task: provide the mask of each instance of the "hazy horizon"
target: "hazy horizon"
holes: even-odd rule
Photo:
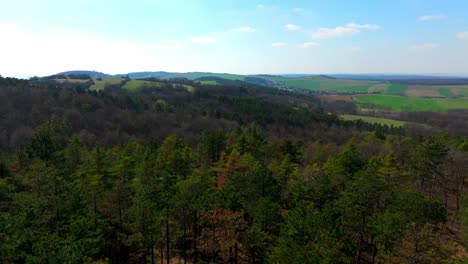
[[[223,74],[246,75],[267,75],[290,76],[302,76],[314,76],[325,75],[335,76],[339,75],[360,76],[410,76],[439,77],[460,78],[464,78],[468,77],[468,73],[390,73],[347,73],[339,72],[317,73],[303,73],[299,72],[283,73],[261,73],[241,74],[229,72],[221,72],[199,71],[188,71],[186,72],[169,72],[170,73],[182,73],[180,74],[198,72],[202,73],[204,72],[208,73]],[[27,79],[35,77],[45,77],[57,74],[69,72],[90,71],[102,73],[112,75],[116,75],[132,73],[137,73],[137,71],[122,72],[114,73],[105,72],[97,70],[91,70],[82,69],[78,70],[73,70],[61,71],[48,75],[23,75],[9,76],[0,74],[0,76],[7,77],[11,77],[23,79]],[[168,72],[163,70],[145,70],[140,72]]]
[[[389,2],[363,1],[356,3],[345,3],[341,1],[313,2],[302,0],[289,1],[269,0],[254,2],[243,0],[238,1],[192,0],[177,3],[162,1],[140,0],[122,3],[103,1],[82,0],[66,5],[57,0],[34,1],[30,0],[19,0],[4,3],[0,13],[0,35],[7,36],[0,44],[0,75],[17,77],[44,76],[70,70],[92,70],[113,74],[144,71],[191,72],[221,72],[237,74],[344,74],[467,75],[464,69],[468,69],[468,21],[465,14],[468,7],[467,1],[403,0]]]

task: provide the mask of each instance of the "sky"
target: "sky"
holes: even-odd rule
[[[20,77],[49,75],[68,70],[94,70],[112,74],[143,71],[158,71],[189,72],[193,71],[246,74],[277,74],[298,73],[321,74],[333,73],[468,74],[468,0],[394,0],[390,1],[370,0],[347,1],[343,0],[258,0],[134,0],[130,1],[104,0],[0,0],[0,75]]]

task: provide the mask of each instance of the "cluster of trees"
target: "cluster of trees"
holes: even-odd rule
[[[68,122],[71,130],[77,133],[84,144],[92,144],[97,140],[105,146],[114,145],[133,136],[145,140],[152,138],[162,141],[170,132],[185,137],[188,142],[194,142],[203,130],[233,129],[241,125],[256,123],[264,129],[268,137],[302,138],[306,141],[314,141],[319,139],[327,141],[344,142],[360,130],[377,130],[383,133],[404,133],[401,129],[365,123],[346,122],[320,108],[320,102],[312,97],[274,89],[255,87],[205,86],[195,82],[189,83],[196,89],[192,94],[183,87],[183,82],[168,83],[167,87],[145,89],[135,92],[130,92],[122,90],[92,91],[85,89],[78,83],[57,84],[46,81],[28,81],[9,78],[0,78],[0,126],[0,149],[15,149],[23,144],[33,133],[34,128],[45,122],[53,115]],[[321,133],[326,129],[328,133]]]
[[[171,134],[161,141],[155,140],[143,141],[133,138],[105,148],[98,142],[87,148],[77,136],[69,132],[69,125],[54,117],[38,127],[22,147],[13,152],[4,152],[0,157],[0,258],[2,262],[53,263],[89,263],[97,261],[116,263],[208,263],[455,263],[461,261],[456,242],[460,237],[449,232],[457,226],[454,221],[462,209],[465,177],[468,163],[467,154],[453,148],[451,139],[444,135],[422,139],[414,139],[397,136],[382,137],[374,133],[363,133],[340,147],[319,141],[309,144],[296,140],[268,140],[258,127],[242,127],[229,131],[202,132],[193,146],[182,138]]]
[[[451,110],[445,113],[431,112],[404,112],[398,114],[398,119],[406,121],[424,124],[427,124],[433,127],[438,128],[448,133],[453,136],[464,136],[468,135],[468,124],[466,120],[468,116],[468,110]]]

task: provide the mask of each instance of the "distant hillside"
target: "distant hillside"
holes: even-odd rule
[[[193,80],[203,77],[214,77],[226,79],[231,80],[243,80],[245,76],[244,75],[240,75],[224,73],[197,72],[190,72],[184,73],[176,72],[154,71],[134,72],[118,74],[113,75],[100,72],[92,71],[85,71],[82,70],[78,71],[68,71],[55,74],[59,76],[62,75],[68,76],[73,75],[88,75],[92,78],[116,78],[123,77],[127,76],[134,79],[144,79],[148,78],[169,79],[175,79],[184,78],[188,79]]]
[[[91,77],[92,78],[110,78],[113,76],[108,74],[100,72],[92,71],[80,70],[76,70],[78,71],[70,71],[62,72],[55,75],[63,75],[67,76],[74,75],[87,75]]]
[[[224,73],[198,72],[189,72],[183,73],[177,72],[155,71],[134,72],[118,74],[113,75],[94,71],[68,71],[47,77],[58,79],[94,79],[94,82],[108,82],[101,80],[95,80],[99,78],[108,79],[124,78],[128,76],[132,79],[144,80],[146,79],[169,80],[186,80],[199,81],[205,84],[242,85],[254,85],[312,94],[367,94],[371,93],[404,94],[409,86],[419,85],[423,85],[428,87],[408,90],[408,95],[418,94],[418,96],[425,90],[425,95],[448,97],[447,95],[441,94],[437,91],[433,92],[435,86],[459,85],[460,87],[456,88],[439,87],[439,88],[453,90],[454,94],[449,96],[467,96],[466,87],[462,87],[468,85],[468,78],[441,76],[404,75],[392,74],[394,75],[377,74],[341,74],[319,75],[296,74],[278,75],[269,75],[265,74],[251,75],[243,75]],[[400,87],[399,93],[394,91],[396,87]]]

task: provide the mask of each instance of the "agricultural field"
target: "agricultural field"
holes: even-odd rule
[[[423,97],[447,97],[447,98],[468,96],[468,86],[464,85],[452,85],[440,86],[418,85],[410,85],[407,90],[405,94],[406,96]]]
[[[459,85],[461,86],[444,86],[440,88],[443,89],[449,89],[455,96],[468,97],[468,86],[464,85]]]
[[[385,93],[391,85],[390,83],[378,83],[380,84],[376,84],[370,87],[368,90],[369,93]]]
[[[341,79],[329,78],[321,76],[316,76],[296,78],[294,77],[259,76],[257,77],[268,79],[287,86],[318,91],[323,91],[339,93],[383,94],[390,95],[396,95],[414,97],[425,97],[444,98],[464,97],[468,96],[468,85],[409,85],[386,82],[361,80]]]
[[[445,112],[449,110],[460,109],[468,109],[468,98],[431,98],[411,97],[387,95],[360,95],[354,97],[355,100],[361,108],[375,107],[395,111],[410,111],[433,112]]]
[[[447,88],[439,88],[438,91],[441,96],[446,97],[456,97],[456,96],[453,92],[453,91]]]
[[[386,91],[385,90],[385,94],[398,95],[405,95],[406,92],[408,88],[408,86],[399,84],[390,84]]]
[[[460,89],[458,93],[459,95],[466,96],[468,97],[468,88],[466,89]]]
[[[401,127],[406,124],[407,124],[407,122],[396,120],[384,118],[371,117],[367,116],[353,115],[340,115],[341,118],[345,120],[353,121],[357,120],[361,120],[368,123],[372,123],[384,125],[397,127]]]
[[[351,95],[323,95],[325,96],[320,96],[319,98],[326,101],[339,101],[350,102],[354,102],[354,97]]]
[[[321,77],[307,77],[297,78],[275,77],[261,77],[263,78],[278,82],[284,85],[291,87],[320,91],[324,91],[344,93],[367,93],[370,88],[381,83],[376,81],[354,80],[340,79]]]

